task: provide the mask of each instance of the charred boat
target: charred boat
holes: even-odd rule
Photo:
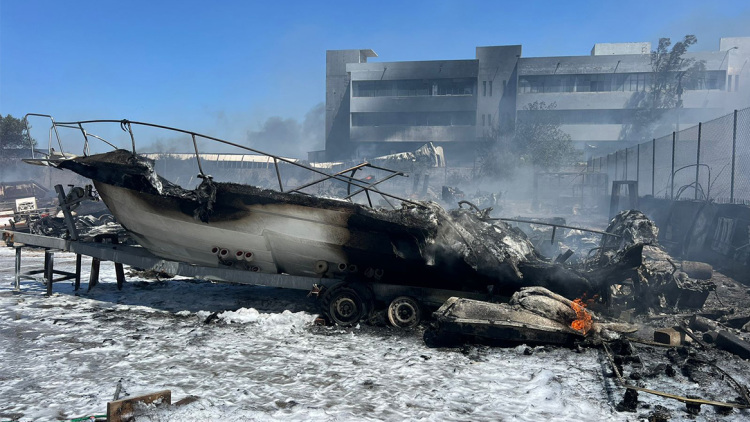
[[[119,123],[132,139],[132,150],[116,149],[108,153],[78,156],[61,153],[41,161],[61,169],[69,170],[92,180],[101,198],[118,221],[139,244],[162,259],[204,266],[225,267],[253,273],[278,273],[315,278],[328,288],[322,298],[324,311],[337,323],[352,323],[390,302],[388,316],[394,324],[411,325],[418,319],[419,303],[412,298],[400,300],[371,293],[375,284],[445,290],[478,294],[491,298],[508,297],[523,287],[542,286],[569,298],[599,295],[605,298],[614,273],[618,282],[633,274],[641,264],[642,243],[631,243],[607,256],[607,263],[594,269],[583,267],[575,268],[542,258],[522,232],[477,210],[459,209],[447,211],[435,203],[408,200],[379,190],[379,184],[402,173],[364,163],[330,174],[296,162],[212,137],[178,129],[145,123],[125,121],[92,121],[57,123],[53,121],[53,128],[64,127],[80,130],[85,138],[84,152],[88,152],[88,133],[82,125],[102,122]],[[191,136],[202,183],[194,189],[186,189],[157,174],[153,161],[136,153],[133,124],[177,131]],[[279,183],[278,190],[215,181],[203,171],[196,136],[268,156],[273,161]],[[319,178],[294,189],[284,189],[279,171],[279,161],[306,169]],[[305,193],[304,189],[326,180],[335,180],[347,185],[347,195],[340,199],[321,197]],[[373,183],[354,178],[357,170],[368,167],[384,171],[388,174]],[[380,195],[393,209],[373,208],[371,196]],[[352,198],[359,194],[367,197],[367,204],[354,202]]]
[[[438,204],[409,202],[394,210],[378,209],[348,201],[284,192],[244,185],[215,182],[206,176],[196,190],[188,190],[174,184],[156,174],[151,161],[124,149],[113,152],[64,160],[56,164],[58,168],[71,170],[92,180],[101,198],[116,218],[141,245],[156,255],[166,259],[208,266],[224,266],[244,269],[250,272],[283,273],[292,275],[349,280],[376,280],[382,283],[455,290],[491,292],[505,296],[526,285],[546,282],[558,291],[566,290],[573,296],[591,288],[587,280],[563,269],[557,277],[538,277],[554,265],[541,260],[522,233],[502,223],[492,224],[482,222],[469,210],[444,211]]]

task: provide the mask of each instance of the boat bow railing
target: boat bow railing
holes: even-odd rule
[[[105,123],[119,124],[121,129],[128,133],[131,142],[132,154],[137,155],[135,138],[133,126],[139,126],[155,128],[189,135],[192,142],[200,177],[204,179],[212,177],[204,172],[201,156],[198,146],[198,138],[204,139],[243,150],[272,159],[280,192],[295,193],[309,195],[301,190],[331,180],[337,180],[347,184],[347,194],[343,199],[352,201],[355,196],[364,193],[370,207],[373,207],[371,193],[379,195],[392,207],[396,208],[388,199],[392,199],[419,207],[426,207],[423,204],[380,190],[378,185],[397,176],[408,177],[405,173],[364,162],[332,174],[300,163],[294,160],[268,153],[243,145],[211,136],[183,129],[146,122],[131,121],[126,119],[120,120],[103,119],[99,120],[88,120],[68,122],[56,122],[52,116],[44,114],[29,113],[24,116],[24,123],[29,133],[28,116],[50,118],[51,126],[49,130],[48,155],[47,160],[39,160],[34,157],[32,147],[32,159],[36,161],[46,161],[48,165],[56,161],[68,159],[75,157],[69,153],[65,153],[58,128],[74,129],[80,131],[84,139],[83,155],[87,157],[90,153],[90,138],[98,139],[114,149],[118,149],[114,144],[86,130],[85,125]],[[283,185],[279,163],[283,163],[304,169],[320,177],[316,180],[288,190]],[[369,168],[386,172],[386,176],[370,183],[355,178],[355,173],[364,168]],[[60,151],[59,155],[55,154],[53,143],[53,133]]]

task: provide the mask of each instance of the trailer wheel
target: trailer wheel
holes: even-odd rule
[[[421,320],[421,311],[418,303],[414,298],[406,296],[402,296],[394,299],[388,307],[387,315],[390,323],[394,326],[400,328],[411,328],[417,326]]]
[[[354,325],[362,319],[367,313],[365,302],[360,294],[353,288],[347,285],[342,284],[331,289],[324,295],[322,306],[324,311],[333,322],[341,326],[349,327]]]

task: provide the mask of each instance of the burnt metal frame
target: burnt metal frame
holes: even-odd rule
[[[671,190],[674,191],[674,178],[677,173],[682,170],[692,167],[696,167],[696,179],[694,183],[695,195],[695,199],[697,199],[698,187],[699,167],[706,167],[708,170],[708,178],[707,189],[705,193],[705,200],[708,201],[710,200],[711,171],[711,167],[709,165],[702,163],[696,163],[683,166],[673,171],[671,177]],[[677,200],[679,197],[682,192],[678,190]],[[686,185],[687,186],[693,185],[692,184]]]
[[[480,215],[480,220],[488,222],[499,221],[542,225],[554,227],[551,238],[551,243],[554,243],[555,234],[558,227],[595,233],[607,236],[621,238],[622,236],[604,231],[570,226],[562,224],[544,222],[540,221],[522,219],[512,218],[498,218],[484,217]],[[459,208],[462,208],[462,204],[466,204],[475,210],[475,211],[480,214],[484,212],[474,204],[468,201],[458,201]]]
[[[549,226],[553,227],[552,235],[550,241],[552,245],[554,242],[557,227],[558,228],[564,228],[583,231],[590,232],[607,236],[615,237],[620,238],[622,236],[604,231],[571,226],[560,224],[544,222],[529,220],[509,218],[490,218],[485,221],[497,221],[512,222],[530,224],[535,224]]]
[[[280,192],[285,192],[281,177],[279,162],[286,163],[309,171],[322,176],[322,178],[288,191],[288,193],[305,193],[300,190],[328,180],[337,180],[348,184],[348,195],[345,199],[350,200],[354,196],[362,192],[366,194],[370,207],[372,207],[370,192],[376,193],[382,196],[391,207],[397,208],[387,200],[390,198],[419,207],[425,207],[424,205],[414,201],[381,191],[376,186],[396,176],[409,177],[402,172],[381,167],[365,162],[343,171],[332,174],[304,165],[292,160],[218,138],[183,129],[150,123],[124,120],[88,120],[68,122],[56,122],[52,116],[43,114],[29,113],[24,116],[24,123],[28,133],[28,116],[48,117],[52,123],[50,130],[49,157],[51,157],[52,131],[53,129],[63,158],[69,158],[65,154],[57,127],[79,129],[84,137],[84,156],[88,155],[89,143],[89,136],[96,138],[116,149],[114,145],[99,137],[91,134],[84,129],[83,124],[106,123],[119,123],[122,130],[128,132],[131,138],[132,154],[136,156],[136,148],[132,125],[139,125],[187,134],[191,137],[201,178],[211,178],[203,170],[197,143],[196,137],[202,138],[241,149],[273,159]],[[354,178],[356,171],[363,167],[367,167],[387,172],[389,175],[373,183],[367,183]],[[351,185],[360,189],[351,195]],[[353,173],[348,176],[344,174],[351,171]]]

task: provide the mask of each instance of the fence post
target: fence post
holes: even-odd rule
[[[732,143],[732,155],[731,164],[730,199],[730,203],[734,203],[735,171],[736,148],[737,130],[738,111],[734,110],[733,128]]]
[[[695,191],[694,198],[696,201],[698,198],[699,173],[700,167],[700,154],[701,142],[702,126],[702,122],[699,122],[698,127],[697,149],[696,164],[695,186],[694,191]],[[710,184],[710,179],[707,183]],[[710,198],[706,198],[707,201]]]
[[[613,180],[620,180],[618,179],[619,175],[618,171],[619,169],[619,161],[618,154],[619,156],[619,151],[616,151],[614,154],[615,167],[614,170],[614,176]]]
[[[637,144],[637,148],[636,165],[636,181],[639,182],[640,162],[640,144]]]
[[[668,177],[672,180],[672,184],[670,189],[669,190],[669,197],[673,202],[674,200],[674,151],[677,141],[677,132],[672,132],[672,172],[670,176]]]
[[[606,170],[609,178],[610,171],[611,173],[610,158],[612,154],[608,154],[607,156],[606,165]]]
[[[655,195],[655,171],[656,149],[656,145],[655,138],[653,138],[652,141],[652,193],[652,197],[656,196]]]

